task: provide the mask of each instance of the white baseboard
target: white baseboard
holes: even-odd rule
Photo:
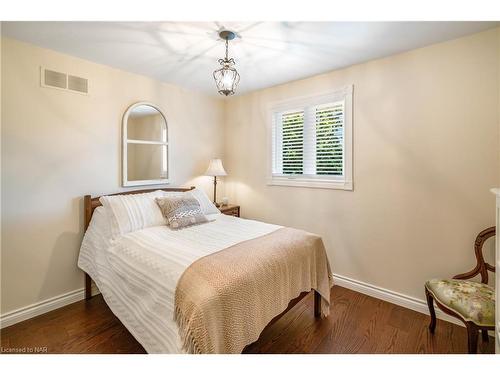
[[[0,328],[4,328],[17,323],[34,317],[56,309],[81,300],[85,297],[83,288],[54,297],[39,302],[25,307],[8,312],[0,316]]]
[[[334,283],[339,286],[359,292],[363,294],[401,306],[424,314],[429,315],[428,307],[426,301],[386,289],[370,284],[349,278],[338,274],[334,274]],[[461,321],[444,313],[437,308],[435,308],[437,318],[462,326],[465,326]]]
[[[419,299],[363,282],[340,275],[334,274],[333,276],[335,285],[347,288],[369,296],[395,304],[424,314],[429,315],[427,304],[424,300]],[[81,300],[85,298],[84,289],[82,288],[25,307],[4,314],[0,316],[0,329],[48,312],[67,305]],[[436,308],[436,314],[438,318],[459,325],[464,326],[461,321],[444,313]],[[92,282],[92,295],[100,293]]]
[[[0,329],[4,328],[48,312],[82,300],[85,298],[85,294],[84,287],[76,290],[35,303],[6,313],[0,316]],[[92,280],[91,289],[91,295],[93,296],[101,293],[93,281]]]

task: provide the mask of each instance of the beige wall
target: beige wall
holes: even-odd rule
[[[209,159],[223,156],[223,101],[170,85],[159,83],[148,78],[114,69],[9,39],[5,37],[2,41],[2,193],[1,313],[3,313],[83,287],[83,277],[76,264],[83,229],[82,196],[86,194],[100,195],[120,190],[120,139],[122,115],[129,105],[138,101],[148,101],[156,104],[163,110],[169,123],[171,186],[201,184],[210,194],[211,180],[207,177],[199,177],[206,169]],[[40,65],[60,71],[76,74],[89,79],[90,92],[88,96],[40,87],[39,69]]]
[[[500,181],[499,138],[499,48],[498,29],[420,49],[233,98],[226,103],[226,169],[229,175],[225,190],[231,199],[242,205],[242,214],[246,217],[300,228],[320,234],[323,238],[331,261],[334,273],[417,298],[423,298],[423,284],[427,278],[449,276],[471,269],[474,264],[472,245],[475,235],[481,230],[494,224],[494,196],[488,191]],[[267,105],[271,102],[341,87],[354,84],[354,191],[315,189],[266,185],[266,124],[268,120]],[[493,254],[493,244],[489,243],[488,252]]]
[[[132,74],[5,38],[1,40],[2,201],[1,314],[83,287],[82,274],[75,266],[83,229],[81,195],[120,191],[120,131],[122,113],[135,101],[148,101],[157,104],[166,115],[169,126],[171,185],[201,184],[211,196],[211,178],[201,176],[211,157],[222,157],[228,174],[225,191],[232,201],[241,204],[243,216],[301,228],[321,234],[324,238],[335,273],[419,298],[423,297],[423,281],[430,277],[454,274],[469,269],[474,262],[471,245],[476,232],[494,222],[494,198],[488,189],[500,183],[500,29],[487,32],[233,98],[226,102]],[[344,86],[354,83],[354,192],[266,185],[266,107],[269,102]],[[39,87],[39,65],[90,78],[90,95],[86,96]],[[225,193],[222,183],[218,188],[220,198]]]

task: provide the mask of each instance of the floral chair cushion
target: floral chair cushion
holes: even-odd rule
[[[433,279],[426,282],[425,287],[431,292],[435,299],[461,316],[467,321],[471,321],[476,324],[481,326],[494,325],[495,305],[495,294],[493,288],[485,284],[465,280],[447,279]]]

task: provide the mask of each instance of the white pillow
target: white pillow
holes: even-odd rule
[[[200,203],[201,209],[204,215],[215,214],[221,213],[220,212],[217,208],[210,200],[204,191],[200,189],[196,188],[194,189],[189,191],[198,201]]]
[[[165,196],[164,191],[159,190],[154,192],[138,194],[103,196],[99,199],[102,205],[107,208],[113,214],[112,227],[113,236],[123,235],[130,232],[153,226],[166,225],[166,222],[154,198]]]

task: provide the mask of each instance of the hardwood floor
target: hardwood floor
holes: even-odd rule
[[[333,307],[328,319],[318,320],[313,317],[313,299],[311,294],[298,304],[273,325],[265,329],[257,342],[250,345],[245,349],[244,353],[467,353],[467,338],[465,328],[439,320],[434,337],[430,335],[427,328],[430,317],[341,287],[335,286],[332,290]],[[2,353],[14,348],[53,353],[145,353],[142,347],[111,312],[100,295],[86,302],[82,301],[0,330]],[[488,343],[483,343],[479,338],[478,352],[483,353],[494,353],[494,343],[491,337]]]

